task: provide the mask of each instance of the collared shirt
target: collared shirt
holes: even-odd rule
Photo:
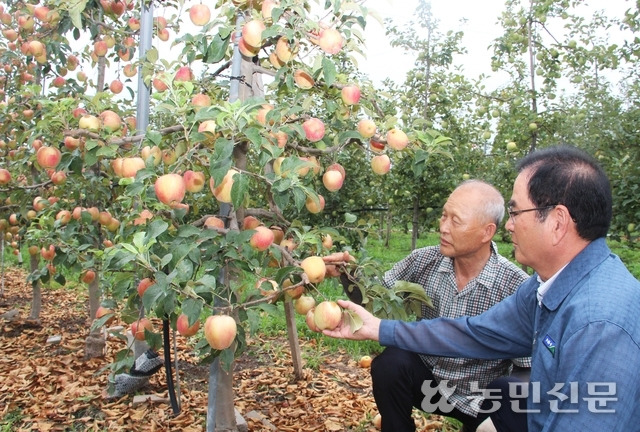
[[[550,278],[546,281],[542,281],[538,274],[536,279],[540,285],[537,289],[537,298],[540,306],[542,306],[542,301],[544,296],[560,273],[566,266],[566,265],[559,270]]]
[[[427,247],[415,250],[408,256],[394,265],[385,275],[383,282],[388,289],[401,280],[420,284],[431,299],[434,307],[422,306],[422,319],[432,319],[440,317],[458,318],[456,317],[478,315],[512,294],[516,289],[528,276],[525,272],[497,253],[496,245],[492,242],[490,258],[480,274],[469,282],[462,290],[458,291],[452,259],[441,254],[438,246]],[[462,412],[476,417],[482,399],[473,388],[485,388],[492,380],[510,373],[512,360],[484,360],[430,356],[422,355],[422,360],[432,371],[442,390],[448,394],[447,400]],[[513,360],[518,366],[530,367],[530,358]],[[455,388],[453,393],[449,390]]]
[[[380,344],[433,355],[466,356],[485,359],[532,355],[531,384],[527,401],[528,431],[535,432],[575,431],[589,432],[637,430],[640,423],[640,412],[637,408],[640,397],[640,376],[637,371],[640,360],[640,282],[631,275],[619,258],[611,253],[603,237],[592,242],[560,272],[542,300],[542,307],[538,306],[537,293],[538,284],[535,275],[525,282],[513,295],[478,316],[407,323],[400,321],[383,320],[380,326],[379,337]]]

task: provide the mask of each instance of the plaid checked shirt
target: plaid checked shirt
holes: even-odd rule
[[[434,308],[422,305],[422,319],[445,317],[453,318],[478,315],[512,294],[528,275],[510,261],[498,254],[496,244],[492,243],[491,248],[492,252],[489,260],[480,274],[466,285],[462,291],[458,291],[454,271],[453,260],[442,255],[438,245],[416,249],[408,256],[394,265],[390,270],[385,273],[384,284],[387,288],[392,288],[396,281],[402,280],[419,284],[424,287],[426,293],[432,300]],[[478,389],[485,389],[490,382],[499,377],[509,374],[513,363],[522,367],[531,367],[530,358],[497,360],[482,360],[462,358],[452,358],[421,355],[423,361],[432,371],[437,381],[448,380],[447,386],[450,390],[455,386],[454,392],[446,399],[459,410],[469,415],[476,416],[480,401]],[[476,392],[472,391],[472,381],[477,383]]]

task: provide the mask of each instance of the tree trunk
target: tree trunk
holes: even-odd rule
[[[85,341],[85,359],[98,358],[104,356],[106,344],[105,338],[100,329],[94,329],[96,330],[90,331]],[[90,283],[88,288],[89,298],[89,318],[87,322],[92,323],[96,315],[97,310],[100,304],[101,293],[99,283],[100,278],[97,273],[95,279]]]
[[[4,233],[0,233],[1,236],[0,241],[0,297],[4,296],[5,282],[5,271],[4,248]]]
[[[31,309],[29,317],[29,320],[39,321],[39,316],[41,311],[42,301],[41,285],[40,280],[32,281],[32,291],[33,295]],[[32,273],[38,269],[39,263],[39,257],[36,253],[36,255],[30,255],[30,270]]]
[[[291,350],[292,361],[296,380],[301,380],[303,377],[303,371],[300,346],[297,332],[294,307],[291,299],[288,297],[284,304],[289,345]]]
[[[419,201],[418,196],[414,198],[413,212],[412,229],[412,233],[411,250],[415,250],[417,246],[417,242],[419,229],[419,212],[420,214],[419,206]]]
[[[391,211],[387,211],[387,223],[386,230],[385,243],[385,247],[389,247],[390,245],[390,240],[392,229],[393,216]]]

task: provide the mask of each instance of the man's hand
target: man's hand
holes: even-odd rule
[[[350,323],[344,317],[338,327],[333,330],[324,330],[322,334],[335,338],[355,340],[368,340],[379,341],[379,329],[381,320],[374,316],[361,306],[349,301],[343,300],[336,301],[340,307],[360,317],[362,321],[362,326],[355,333],[351,331]]]
[[[322,257],[325,263],[326,267],[326,277],[338,277],[343,274],[347,265],[351,263],[355,262],[355,257],[351,256],[346,250],[345,252],[336,252],[331,254],[327,256]]]

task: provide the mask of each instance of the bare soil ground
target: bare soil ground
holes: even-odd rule
[[[133,394],[115,399],[105,399],[108,371],[102,371],[113,359],[113,355],[122,348],[122,342],[116,339],[108,339],[105,358],[84,360],[84,345],[88,330],[86,297],[74,291],[43,289],[43,307],[39,322],[29,322],[31,287],[25,283],[26,273],[17,269],[10,269],[5,275],[5,292],[0,298],[0,315],[12,310],[20,312],[11,320],[0,319],[0,431],[205,431],[209,366],[199,364],[184,339],[178,338],[181,413],[175,417],[169,403],[144,403],[133,406]],[[368,369],[360,368],[354,359],[343,353],[323,353],[315,339],[299,341],[304,350],[313,350],[315,356],[321,356],[322,360],[318,368],[305,368],[303,380],[295,380],[286,337],[284,332],[282,337],[250,339],[247,351],[236,360],[234,368],[235,407],[246,419],[250,431],[374,431],[371,420],[377,412],[371,391],[371,382]],[[161,370],[150,378],[149,383],[139,394],[150,394],[168,399],[165,371]],[[433,416],[429,419],[416,413],[417,429],[452,432],[456,429],[439,417]],[[47,344],[47,338],[58,335],[62,337],[58,344]]]

